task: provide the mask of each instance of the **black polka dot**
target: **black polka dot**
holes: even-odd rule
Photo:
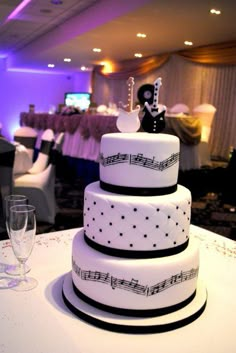
[[[109,239],[108,242],[109,245],[111,243]]]
[[[156,247],[156,244],[153,244],[153,247]]]
[[[133,244],[128,245],[131,247],[133,247]]]
[[[89,224],[87,224],[87,227],[89,227]]]
[[[167,233],[165,235],[167,238],[169,234]]]
[[[95,239],[95,236],[92,236],[92,239]]]
[[[136,212],[137,212],[137,208],[134,208],[133,211]]]
[[[102,232],[102,229],[99,229],[99,232]]]
[[[122,214],[121,219],[125,219],[125,215],[124,217]]]
[[[134,230],[136,227],[136,225],[133,225]]]
[[[147,234],[144,234],[144,238],[147,238]]]
[[[94,221],[95,221],[95,218],[91,219]]]
[[[114,208],[114,205],[111,205],[111,208]]]
[[[161,209],[157,208],[156,211],[159,212],[160,210]]]
[[[96,201],[94,201],[93,204],[96,205]]]
[[[119,233],[120,236],[123,236],[123,233]]]
[[[90,209],[88,206],[87,210],[89,211]]]
[[[101,211],[101,215],[104,215],[103,211],[102,213]]]
[[[168,219],[172,218],[170,217],[172,216],[168,216]]]
[[[179,206],[176,206],[176,209],[179,209]]]
[[[176,222],[176,226],[178,226],[178,222]]]
[[[112,226],[112,222],[109,222],[109,225]]]
[[[176,245],[176,241],[174,241],[173,244]]]
[[[186,212],[184,210],[183,214],[186,215]]]
[[[186,230],[182,229],[182,233],[183,232]]]
[[[159,225],[156,225],[156,228],[159,228]]]
[[[150,218],[148,216],[144,218],[147,220]]]

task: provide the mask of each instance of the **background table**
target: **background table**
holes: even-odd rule
[[[71,242],[78,229],[38,235],[33,252],[28,262],[32,269],[30,274],[38,279],[39,283],[38,287],[31,291],[22,293],[4,289],[0,291],[0,318],[1,322],[0,341],[0,353],[66,353],[118,353],[122,351],[132,353],[160,352],[165,353],[205,353],[209,352],[220,353],[235,353],[236,349],[235,333],[236,305],[235,295],[236,291],[236,242],[191,225],[191,235],[199,240],[200,252],[200,276],[205,283],[208,291],[208,302],[204,313],[195,321],[189,325],[176,330],[161,334],[133,335],[114,333],[101,330],[78,319],[65,307],[61,295],[61,290],[63,275],[71,270]],[[1,241],[0,246],[0,263],[10,263],[13,259],[12,252],[9,241]]]
[[[99,158],[101,136],[106,133],[118,132],[116,125],[117,116],[113,115],[91,114],[81,114],[68,116],[55,114],[39,113],[32,114],[28,113],[20,113],[20,124],[32,127],[38,131],[37,148],[39,148],[42,133],[47,128],[51,128],[57,134],[65,131],[63,147],[63,155],[75,158],[79,158],[97,162]],[[190,116],[182,116],[178,114],[174,116],[166,115],[166,126],[165,133],[173,134],[179,137],[181,142],[180,149],[180,170],[200,169],[200,164],[199,152],[198,148],[201,134],[201,123],[199,118]]]

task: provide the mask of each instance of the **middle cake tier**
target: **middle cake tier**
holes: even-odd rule
[[[130,196],[111,193],[100,188],[99,182],[95,182],[86,187],[84,199],[84,224],[85,238],[88,244],[94,248],[105,253],[117,256],[135,257],[140,258],[159,257],[171,255],[181,252],[186,248],[188,243],[191,212],[191,194],[188,189],[178,184],[177,191],[167,195],[155,196]]]

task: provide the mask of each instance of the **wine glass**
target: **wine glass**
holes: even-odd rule
[[[36,279],[30,277],[26,277],[26,274],[24,270],[25,264],[32,251],[34,245],[36,230],[36,224],[35,207],[31,205],[15,205],[10,208],[9,229],[11,242],[14,254],[19,262],[21,271],[20,273],[20,277],[16,286],[12,287],[13,290],[20,291],[25,291],[30,290],[36,287],[38,283]]]
[[[24,204],[28,204],[28,198],[24,195],[9,195],[5,197],[5,204],[6,208],[5,209],[6,227],[9,238],[10,238],[9,225],[10,209],[12,206]],[[19,264],[10,264],[12,265],[7,265],[4,272],[10,275],[19,275],[20,273],[20,268]],[[25,269],[26,273],[30,271],[30,267],[26,265]]]

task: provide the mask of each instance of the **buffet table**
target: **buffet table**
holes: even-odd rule
[[[236,270],[236,243],[230,240],[192,225],[190,234],[199,240],[200,250],[200,277],[205,282],[208,293],[208,300],[206,308],[202,315],[194,322],[184,327],[164,333],[141,335],[130,335],[105,331],[90,325],[75,317],[64,305],[61,294],[63,275],[71,270],[71,253],[72,239],[79,229],[74,229],[39,235],[36,239],[36,243],[28,263],[31,267],[31,275],[37,279],[39,283],[38,287],[28,292],[18,292],[8,289],[1,289],[0,294],[1,309],[0,313],[1,323],[0,353],[49,353],[53,352],[62,353],[119,353],[123,351],[131,353],[159,352],[166,353],[172,352],[179,353],[204,353],[209,352],[220,353],[224,352],[235,353],[236,349],[235,332],[236,307],[235,294],[236,286],[235,282]],[[0,259],[2,274],[6,263],[12,263],[13,259],[12,251],[9,240],[0,241]]]
[[[21,113],[20,118],[20,124],[32,127],[38,131],[38,137],[36,147],[40,146],[41,135],[45,129],[50,128],[57,134],[65,131],[63,147],[63,155],[75,158],[80,158],[97,162],[99,157],[100,141],[103,134],[107,133],[118,132],[116,125],[117,116],[113,115],[85,114],[72,115],[68,116],[55,114],[37,113],[32,114],[28,113]],[[201,123],[198,117],[173,115],[171,116],[166,116],[166,128],[163,132],[173,134],[179,137],[181,142],[180,155],[180,170],[200,169],[200,162],[198,149],[201,133]]]

